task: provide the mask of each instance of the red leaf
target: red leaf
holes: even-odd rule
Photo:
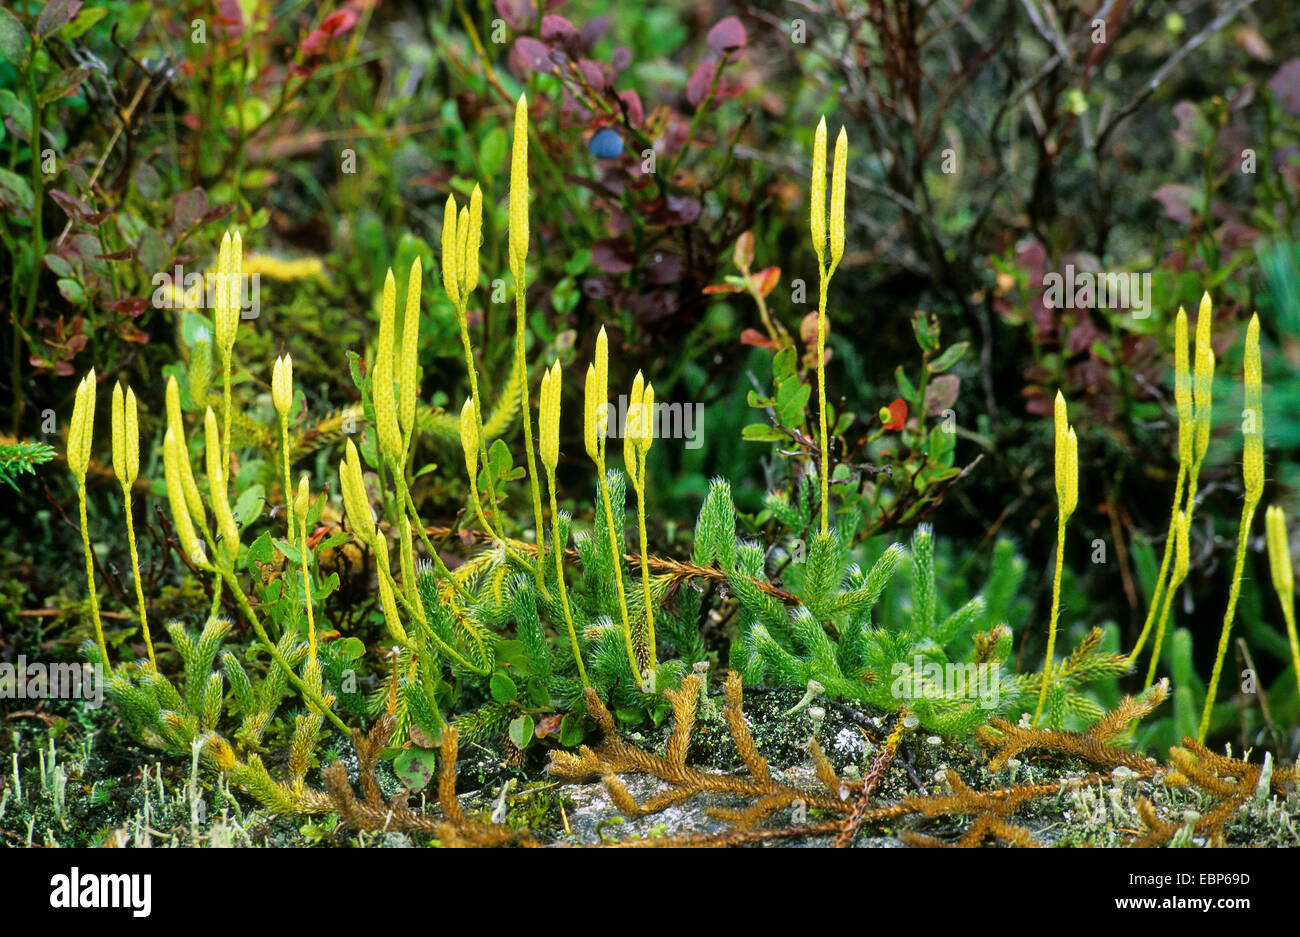
[[[706,61],[700,63],[693,72],[686,86],[686,97],[691,106],[698,109],[706,98],[713,83],[718,66],[718,62]]]
[[[550,48],[543,43],[531,37],[524,36],[517,39],[514,46],[515,51],[519,54],[522,61],[529,69],[541,73],[548,73],[553,69],[550,58],[551,52]]]
[[[727,52],[731,51],[731,57],[727,60],[733,62],[739,58],[739,50],[743,50],[747,43],[747,32],[739,19],[732,15],[721,20],[711,28],[706,38],[709,48],[720,55]]]
[[[350,30],[358,18],[357,12],[350,8],[346,7],[332,13],[322,21],[321,30],[332,38],[343,34]]]
[[[900,398],[897,398],[886,407],[881,409],[879,416],[882,421],[884,430],[899,430],[903,428],[906,421],[908,410],[906,402]]]
[[[141,297],[129,297],[104,303],[107,310],[132,318],[138,318],[148,309],[148,301]]]
[[[545,15],[542,19],[540,30],[540,37],[543,42],[560,44],[571,50],[577,49],[581,43],[581,38],[579,32],[565,17],[557,15]]]
[[[625,107],[628,124],[634,128],[639,127],[643,118],[643,108],[638,93],[634,90],[629,89],[619,93],[618,97]]]
[[[751,280],[762,296],[766,298],[779,283],[780,275],[780,267],[772,266],[751,275]]]
[[[747,328],[741,332],[740,340],[742,345],[746,345],[764,348],[772,348],[775,344],[770,338],[757,330],[752,328]]]

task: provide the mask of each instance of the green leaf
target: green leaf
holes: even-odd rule
[[[102,18],[108,11],[107,7],[91,7],[82,9],[73,20],[62,28],[59,33],[59,38],[65,41],[69,41],[80,36]]]
[[[334,646],[341,659],[351,661],[359,660],[365,654],[365,644],[360,639],[350,636],[337,641]]]
[[[274,554],[273,540],[269,532],[265,532],[258,537],[250,547],[246,555],[245,562],[246,568],[252,569],[254,563],[263,564],[270,563]]]
[[[493,126],[484,137],[479,148],[479,158],[480,168],[484,177],[491,178],[498,174],[505,162],[508,146],[505,134],[500,126]]]
[[[515,700],[518,694],[517,684],[504,672],[498,671],[493,673],[490,682],[490,693],[495,701],[504,704]]]
[[[81,84],[90,73],[87,69],[75,67],[64,69],[47,81],[38,96],[38,102],[42,105],[56,101]]]
[[[255,484],[250,486],[242,492],[233,507],[233,513],[241,531],[246,529],[261,516],[263,506],[264,490],[260,484]]]
[[[969,342],[958,342],[946,349],[936,358],[926,366],[931,374],[939,374],[950,368],[957,363],[969,348]]]
[[[31,187],[27,180],[16,174],[4,169],[0,169],[0,204],[4,204],[13,212],[21,217],[28,217],[34,209],[34,195]]]
[[[81,0],[50,0],[43,8],[36,21],[36,34],[42,39],[52,34],[74,19],[83,5]]]
[[[435,750],[413,746],[403,751],[394,761],[393,768],[395,773],[404,786],[410,791],[418,791],[426,787],[435,776],[437,768],[437,754]]]
[[[903,368],[900,364],[895,371],[895,379],[900,392],[900,396],[908,403],[910,408],[916,409],[918,404],[918,395],[915,387],[904,372]]]
[[[780,384],[777,394],[777,415],[783,424],[789,426],[798,426],[803,424],[805,410],[811,395],[811,385],[802,383],[795,380],[785,380]]]
[[[524,714],[511,721],[508,730],[508,735],[511,741],[520,749],[526,748],[532,741],[534,737],[534,721],[530,715]]]
[[[562,746],[569,747],[574,747],[580,744],[585,736],[585,728],[582,717],[573,713],[569,713],[562,718],[560,732],[560,741]]]
[[[29,41],[29,34],[21,22],[8,8],[0,7],[0,54],[16,67],[21,68],[27,59],[27,48]]]
[[[274,542],[275,549],[284,556],[292,563],[300,566],[302,563],[302,556],[299,547],[283,539],[279,539]]]
[[[777,383],[796,376],[797,368],[797,355],[793,346],[787,346],[775,355],[773,359],[773,380]]]
[[[786,438],[785,434],[776,428],[766,424],[754,423],[745,426],[742,430],[742,439],[746,441],[767,442],[778,442]]]

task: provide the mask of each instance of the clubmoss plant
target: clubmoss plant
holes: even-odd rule
[[[1050,673],[1054,665],[1053,658],[1060,607],[1061,578],[1064,558],[1065,531],[1069,519],[1077,506],[1078,490],[1078,461],[1077,438],[1068,421],[1067,405],[1059,389],[1055,399],[1055,481],[1058,509],[1057,541],[1051,614],[1044,664],[1044,674]],[[1044,678],[1032,722],[1037,725],[1042,715],[1050,680]]]
[[[634,641],[621,569],[622,551],[612,505],[605,458],[608,418],[608,339],[603,325],[597,337],[593,362],[588,366],[585,387],[584,426],[585,448],[597,469],[600,498],[614,566],[614,578],[616,585],[625,647],[633,673],[639,675],[644,692],[653,692],[652,673],[650,669],[650,655],[643,642]]]
[[[142,634],[145,640],[150,667],[156,671],[156,661],[147,618],[147,612],[140,575],[132,508],[131,490],[138,476],[139,460],[138,411],[134,393],[129,387],[124,396],[120,383],[115,383],[112,400],[111,423],[113,467],[122,489],[130,558]]]
[[[293,398],[292,377],[292,358],[288,354],[277,358],[273,366],[272,387],[272,401],[277,412],[280,431],[282,484],[285,495],[288,526],[291,531],[295,529],[293,499],[290,495],[291,489],[290,472],[288,420]]]
[[[1155,622],[1175,546],[1176,526],[1180,513],[1186,525],[1187,518],[1182,506],[1188,478],[1192,466],[1196,433],[1192,397],[1192,381],[1189,360],[1189,342],[1186,310],[1181,306],[1176,314],[1174,339],[1175,369],[1174,395],[1178,422],[1178,465],[1173,502],[1164,549],[1143,628],[1130,654],[1130,660],[1135,662],[1142,649]],[[1159,654],[1157,649],[1152,655],[1153,665]],[[1163,631],[1163,612],[1159,630]]]
[[[829,217],[827,213],[825,178],[827,155],[825,118],[822,117],[815,131],[810,193],[810,232],[819,270],[819,300],[817,326],[817,367],[818,379],[821,501],[820,528],[823,535],[828,532],[830,463],[825,379],[826,309],[830,281],[843,255],[845,246],[845,212],[847,149],[846,130],[842,127],[837,138],[832,173],[832,187]],[[830,264],[827,264],[827,230],[828,216],[830,232]]]
[[[508,245],[509,249],[509,264],[515,283],[516,332],[515,337],[514,378],[518,386],[524,434],[526,469],[531,491],[537,544],[539,548],[535,560],[535,580],[540,593],[546,594],[543,551],[544,531],[541,501],[534,448],[526,359],[526,264],[529,241],[528,108],[526,95],[521,94],[516,103],[511,160]]]
[[[1297,628],[1294,604],[1294,569],[1291,558],[1284,511],[1279,505],[1272,505],[1266,511],[1265,519],[1271,578],[1282,608],[1292,660],[1293,674],[1297,683],[1298,698],[1300,696],[1300,642],[1297,638]]]
[[[1239,526],[1238,539],[1228,601],[1196,741],[1203,744],[1209,728],[1210,718],[1228,645],[1238,599],[1249,535],[1255,511],[1261,497],[1264,484],[1262,378],[1259,342],[1259,324],[1257,315],[1253,315],[1247,327],[1243,365],[1244,405],[1242,417],[1244,502]]]
[[[80,383],[76,391],[73,414],[69,427],[67,446],[67,463],[76,481],[80,522],[89,598],[96,641],[110,677],[112,668],[104,636],[94,575],[93,559],[88,530],[85,478],[88,467],[93,435],[96,386],[95,373],[93,367]]]
[[[656,644],[654,626],[654,602],[652,598],[647,552],[647,538],[645,518],[646,494],[646,458],[654,437],[654,386],[644,382],[639,370],[634,380],[624,431],[624,459],[627,473],[637,498],[638,527],[645,612],[645,633],[641,637],[649,656],[649,667],[652,672],[657,668]]]
[[[546,472],[552,527],[551,553],[554,559],[556,579],[564,618],[574,659],[584,688],[590,686],[573,619],[564,572],[564,554],[565,542],[562,538],[556,492],[555,473],[558,463],[562,378],[558,359],[543,375],[539,403],[539,444],[541,460]]]

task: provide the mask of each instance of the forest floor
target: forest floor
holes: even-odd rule
[[[225,784],[210,768],[148,750],[125,737],[110,705],[97,710],[55,701],[24,710],[9,705],[0,749],[5,769],[0,796],[0,835],[9,846],[423,846],[434,841],[428,834],[342,830],[336,816],[277,817]],[[1074,757],[1028,755],[993,773],[979,747],[950,743],[921,730],[909,736],[879,784],[872,804],[949,791],[949,771],[976,791],[1026,784],[1058,783],[1057,794],[1037,797],[1007,817],[1043,846],[1127,846],[1145,829],[1136,811],[1139,799],[1148,799],[1164,819],[1189,824],[1179,843],[1203,846],[1205,838],[1192,835],[1189,825],[1216,805],[1206,794],[1130,775],[1123,769],[1085,786],[1077,782],[1097,769]],[[464,746],[458,762],[458,796],[469,815],[530,830],[541,843],[584,846],[726,833],[731,828],[708,811],[746,806],[752,801],[731,793],[702,794],[639,819],[620,814],[603,782],[569,783],[549,775],[544,746],[535,746],[521,759],[511,759],[499,741]],[[774,779],[824,795],[806,746],[813,726],[807,709],[788,715],[802,695],[796,690],[746,688],[744,708],[757,748],[770,764]],[[862,777],[893,719],[832,701],[821,701],[826,714],[816,736],[835,771],[846,780]],[[1300,847],[1300,794],[1250,797],[1223,826],[1227,845]],[[693,734],[687,764],[714,772],[746,771],[722,718],[702,710]],[[927,820],[913,816],[864,826],[855,843],[860,847],[901,847],[900,832],[911,831],[954,843],[970,826],[970,817],[954,816]],[[766,831],[836,820],[839,815],[795,806],[779,809],[758,826]],[[619,776],[639,804],[670,789],[666,783],[644,773]],[[646,751],[662,752],[670,728],[666,725],[622,736],[625,741]],[[827,846],[834,838],[830,834],[772,838],[771,846]],[[320,749],[328,761],[340,756],[356,772],[350,745],[337,735]],[[385,760],[376,775],[386,798],[401,788]],[[263,756],[273,775],[282,768],[286,755],[273,749]],[[434,803],[433,787],[410,795],[412,808]],[[323,788],[317,770],[307,783]]]

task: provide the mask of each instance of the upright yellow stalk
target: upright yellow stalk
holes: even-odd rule
[[[202,543],[195,533],[190,509],[183,481],[183,472],[189,472],[188,456],[183,437],[178,436],[174,428],[170,427],[166,430],[164,441],[164,464],[166,488],[175,530],[181,546],[191,563],[200,568],[211,569]]]
[[[1294,605],[1294,573],[1286,527],[1285,515],[1281,506],[1273,505],[1266,510],[1266,528],[1271,577],[1282,606],[1292,656],[1293,672],[1300,693],[1300,642],[1297,638],[1297,626]]]
[[[288,419],[293,397],[292,380],[292,359],[288,354],[277,358],[273,365],[272,388],[272,401],[277,412],[281,441],[282,476],[285,496],[287,519],[287,528],[291,536],[294,530],[294,500],[291,489],[288,437]]]
[[[404,459],[409,457],[415,433],[415,415],[419,388],[418,357],[420,309],[423,274],[421,261],[418,256],[412,263],[409,275],[397,378],[399,385],[399,422],[406,448]]]
[[[1173,597],[1186,578],[1189,563],[1188,524],[1187,513],[1179,511],[1175,517],[1175,525],[1172,537],[1175,544],[1174,560],[1168,587],[1164,595],[1158,627],[1154,639],[1151,659],[1143,690],[1148,689],[1153,683],[1158,664],[1170,608]]]
[[[482,408],[471,340],[468,331],[467,309],[471,293],[478,280],[478,245],[480,230],[476,228],[470,237],[471,213],[468,208],[461,208],[458,216],[454,196],[449,196],[445,210],[442,235],[444,288],[455,307],[470,386],[479,452],[485,465],[488,461],[487,443],[482,420]],[[476,185],[479,208],[479,217],[481,225],[481,193]],[[489,493],[496,504],[494,485],[489,485]],[[473,264],[472,280],[465,268]],[[471,244],[473,251],[472,261],[467,256]]]
[[[654,626],[654,604],[652,600],[648,560],[648,540],[646,530],[646,466],[647,456],[654,437],[654,390],[652,384],[647,383],[642,393],[638,406],[640,411],[638,430],[635,440],[635,458],[638,464],[636,475],[636,491],[638,503],[638,521],[643,590],[646,613],[646,646],[650,661],[651,673],[657,671],[657,645]],[[636,400],[635,389],[632,400]]]
[[[1186,480],[1192,465],[1196,433],[1192,397],[1192,382],[1189,361],[1188,327],[1185,309],[1180,307],[1176,315],[1174,344],[1175,360],[1174,396],[1178,421],[1178,468],[1172,509],[1162,557],[1143,628],[1136,643],[1129,656],[1129,663],[1135,662],[1155,621],[1175,545],[1177,520],[1181,512]],[[1163,619],[1159,630],[1163,632]],[[1158,657],[1158,649],[1153,658]]]
[[[537,474],[532,431],[530,397],[527,378],[525,338],[526,332],[525,304],[526,284],[526,262],[529,238],[528,113],[526,96],[521,94],[516,105],[512,149],[509,206],[509,263],[515,283],[516,317],[515,378],[520,396],[527,469],[534,509],[537,550],[534,577],[539,590],[545,595],[543,546],[544,532],[540,490]]]
[[[205,413],[205,453],[210,499],[220,541],[219,552],[227,569],[233,570],[239,547],[239,533],[228,501],[228,469],[223,458],[223,449],[220,443],[215,415],[209,406]]]
[[[111,424],[113,467],[122,489],[133,577],[142,632],[145,640],[150,667],[156,672],[156,661],[147,619],[147,614],[140,577],[136,540],[134,530],[131,497],[131,489],[138,475],[139,461],[138,410],[135,395],[129,388],[124,396],[120,383],[115,383],[112,399]]]
[[[821,519],[821,534],[828,532],[830,462],[825,378],[826,312],[828,291],[830,280],[843,255],[845,242],[845,203],[847,160],[847,137],[843,127],[837,137],[832,175],[832,193],[829,218],[830,236],[830,265],[827,264],[826,248],[827,236],[826,171],[827,157],[826,126],[824,116],[815,130],[810,190],[810,231],[819,269],[819,295],[817,329],[817,359],[820,445]]]
[[[1229,599],[1197,737],[1198,742],[1204,743],[1208,731],[1212,709],[1228,645],[1242,578],[1247,543],[1254,513],[1261,497],[1264,483],[1263,436],[1262,374],[1259,344],[1258,316],[1253,314],[1247,329],[1243,365],[1244,405],[1242,418],[1244,503],[1239,527],[1237,548]]]
[[[1060,593],[1066,524],[1077,506],[1078,464],[1077,439],[1074,429],[1069,425],[1066,403],[1059,389],[1055,401],[1055,483],[1058,507],[1058,521],[1056,562],[1053,585],[1053,595],[1048,640],[1039,697],[1033,719],[1035,725],[1039,722],[1044,706],[1053,668],[1054,649],[1060,604]]]
[[[558,462],[558,449],[562,375],[558,359],[549,370],[544,371],[541,386],[539,404],[539,447],[541,460],[546,472],[551,513],[552,533],[552,548],[558,587],[572,651],[583,685],[589,685],[569,602],[563,564],[564,544],[561,540],[559,517],[556,494],[555,473]]]
[[[79,384],[76,393],[66,448],[67,464],[77,483],[80,525],[92,618],[96,639],[107,673],[112,675],[112,667],[104,636],[94,576],[93,558],[88,531],[85,479],[92,445],[96,389],[96,379],[93,367]]]
[[[622,574],[622,550],[617,538],[606,476],[605,452],[608,418],[608,339],[603,325],[597,338],[593,363],[589,366],[585,388],[584,422],[584,438],[588,454],[596,464],[612,558],[626,649],[633,674],[640,680],[643,689],[651,676],[649,656],[643,647],[638,647],[634,644],[627,607]]]
[[[381,450],[396,472],[401,470],[403,459],[403,448],[393,384],[394,376],[394,347],[396,291],[395,281],[391,268],[386,274],[381,303],[380,328],[372,386],[372,394],[376,419],[376,428]]]
[[[237,230],[224,234],[219,251],[215,296],[215,336],[223,374],[223,430],[221,436],[222,455],[228,466],[230,455],[230,429],[232,352],[241,313],[242,263],[242,238]],[[196,406],[204,406],[203,401],[195,401]]]

